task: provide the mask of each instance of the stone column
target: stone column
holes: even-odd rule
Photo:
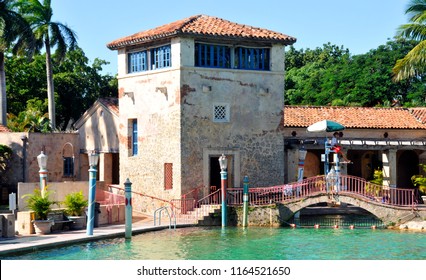
[[[298,173],[298,149],[288,149],[287,152],[287,163],[286,161],[288,172],[288,176],[287,181],[288,183],[297,181]]]
[[[396,186],[397,158],[397,150],[395,149],[389,149],[391,150],[386,150],[382,152],[383,172],[383,185],[386,186]]]

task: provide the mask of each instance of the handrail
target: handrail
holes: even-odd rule
[[[159,208],[154,211],[154,227],[156,224],[156,217],[157,211],[159,214],[159,225],[161,225],[161,212],[165,210],[169,218],[169,229],[171,229],[172,220],[172,216],[174,217],[174,229],[176,229],[176,218],[175,214],[171,216],[168,210],[168,207],[166,206],[164,206]],[[172,214],[173,214],[173,210],[171,207]]]
[[[165,203],[167,203],[172,209],[174,206],[172,201],[171,201],[156,197],[139,192],[133,191],[132,189],[131,193],[134,194],[138,195],[142,197],[150,198],[150,199],[158,201]],[[114,185],[110,184],[109,187],[112,189],[116,189],[124,192],[124,188],[118,185]]]
[[[136,194],[141,196],[150,198],[156,200],[158,200],[163,202],[170,203],[170,201],[156,197],[152,196],[139,192],[131,191],[132,194]],[[119,190],[124,191],[124,188],[121,187],[117,185],[111,185],[113,184],[109,185],[110,188],[114,188]]]
[[[200,190],[201,189],[205,186],[203,185],[201,185],[197,187],[182,195],[182,197],[186,197],[192,194],[193,194],[193,197],[196,196],[198,200],[198,194]]]
[[[125,199],[124,195],[115,194],[113,193],[101,190],[99,190],[96,192],[96,196],[95,200],[102,205],[125,204]]]
[[[395,188],[374,184],[362,178],[350,175],[337,175],[331,178],[323,175],[307,178],[299,182],[292,182],[287,184],[268,187],[253,187],[249,189],[249,205],[266,205],[279,202],[288,202],[320,194],[334,195],[341,194],[353,194],[362,199],[377,203],[399,207],[410,207],[414,209],[417,203],[414,189],[405,189]],[[135,192],[131,192],[133,193],[168,203],[174,217],[179,216],[179,219],[191,212],[197,216],[202,214],[211,210],[212,206],[216,206],[221,204],[221,189],[218,190],[198,200],[193,197],[187,197],[192,191],[189,192],[180,199],[172,199],[169,201],[141,193]],[[227,205],[243,205],[243,188],[227,188]],[[122,188],[110,186],[121,190]]]
[[[300,182],[294,182],[283,185],[268,187],[257,187],[249,189],[249,203],[252,205],[263,205],[270,204],[274,202],[284,202],[304,198],[321,193],[333,194],[344,193],[352,193],[377,203],[381,203],[394,206],[406,207],[410,207],[414,208],[416,204],[415,193],[413,189],[405,189],[393,188],[377,185],[369,182],[365,179],[349,175],[341,175],[335,176],[332,180],[323,175],[305,179]],[[241,205],[243,202],[243,188],[229,188],[227,191],[227,203],[230,205]]]

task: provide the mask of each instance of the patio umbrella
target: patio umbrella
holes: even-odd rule
[[[318,122],[317,122],[309,126],[307,129],[308,132],[331,132],[343,130],[346,128],[341,124],[330,120],[323,120]]]

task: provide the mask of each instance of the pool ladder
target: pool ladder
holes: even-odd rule
[[[176,229],[176,216],[175,216],[173,211],[170,207],[166,206],[164,206],[159,208],[154,211],[154,226],[156,226],[156,222],[157,220],[156,218],[158,213],[158,225],[161,225],[161,216],[163,211],[165,211],[166,212],[168,217],[169,217],[169,228],[170,230],[173,223],[174,229]],[[170,208],[170,212],[169,210]],[[173,218],[173,222],[172,220]]]

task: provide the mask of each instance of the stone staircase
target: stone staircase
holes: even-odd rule
[[[181,214],[177,215],[177,219],[178,223],[183,223],[201,225],[205,226],[214,225],[220,225],[220,220],[221,206],[213,204],[215,205],[203,205],[191,211],[189,211],[185,214]]]

